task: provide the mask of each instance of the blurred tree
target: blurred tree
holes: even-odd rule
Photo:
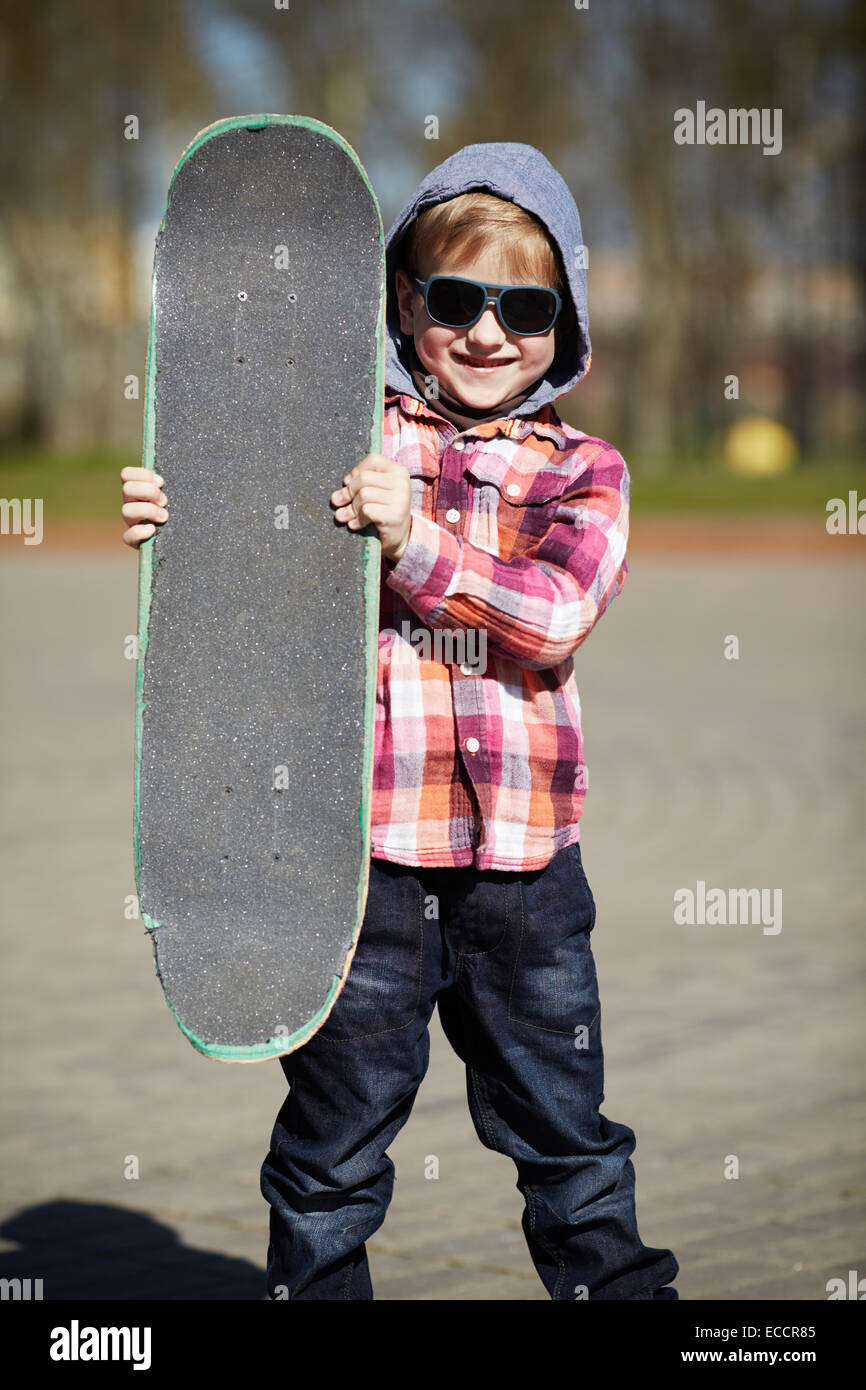
[[[123,379],[127,372],[142,371],[145,324],[133,311],[132,264],[133,229],[145,180],[144,167],[168,112],[200,109],[209,94],[192,45],[182,7],[164,2],[131,9],[117,0],[88,0],[87,6],[47,0],[32,6],[0,0],[0,119],[5,137],[0,150],[0,182],[5,193],[0,214],[0,254],[6,259],[14,286],[11,315],[19,349],[20,389],[16,416],[5,421],[5,433],[54,446],[86,445],[115,438],[124,412]],[[125,120],[132,115],[139,121],[138,140],[124,138]]]
[[[135,257],[137,231],[145,227],[150,245],[170,170],[194,132],[221,115],[259,109],[316,115],[342,131],[371,170],[386,210],[396,211],[430,167],[467,142],[512,140],[534,144],[562,171],[578,199],[589,258],[591,329],[612,438],[642,466],[662,468],[695,452],[741,408],[723,398],[724,377],[742,370],[753,350],[783,367],[786,415],[802,446],[818,443],[835,373],[842,378],[863,346],[856,305],[848,304],[849,340],[841,336],[835,304],[822,305],[829,267],[864,269],[862,79],[866,9],[851,0],[707,0],[611,0],[581,11],[568,3],[527,5],[524,0],[379,0],[375,7],[352,0],[293,0],[286,10],[255,0],[158,0],[132,9],[118,0],[44,0],[36,7],[0,0],[0,112],[5,138],[0,154],[0,432],[59,445],[139,437],[140,409],[122,401],[123,376],[143,371],[148,284]],[[681,146],[674,142],[674,111],[701,102],[723,108],[783,109],[783,153],[766,157],[757,146]],[[594,297],[593,252],[609,250],[607,284],[616,303],[600,314]],[[563,413],[592,427],[593,373]],[[764,306],[764,342],[754,342],[757,300]],[[139,118],[139,139],[123,138],[128,116]]]

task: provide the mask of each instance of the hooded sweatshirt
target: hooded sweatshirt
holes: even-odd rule
[[[611,445],[562,423],[552,403],[585,376],[591,360],[582,236],[577,206],[562,177],[539,151],[522,143],[469,145],[431,170],[386,235],[387,308],[384,453],[408,469],[412,491],[409,543],[397,563],[383,557],[372,816],[372,856],[408,865],[527,871],[542,868],[560,848],[577,841],[587,782],[573,654],[626,581],[629,479],[626,463]],[[401,333],[394,280],[408,226],[425,207],[477,189],[518,204],[536,216],[559,248],[575,313],[573,326],[544,375],[493,413],[427,400],[413,338]]]
[[[560,249],[575,313],[575,326],[534,391],[520,404],[502,416],[527,415],[571,390],[589,369],[591,354],[588,321],[585,260],[578,208],[562,176],[538,150],[526,144],[509,142],[467,145],[430,172],[390,228],[386,240],[386,276],[388,288],[385,383],[397,391],[425,399],[411,376],[413,339],[401,335],[398,304],[394,290],[394,274],[401,262],[401,243],[411,223],[427,208],[472,190],[483,191],[520,205],[541,220]]]

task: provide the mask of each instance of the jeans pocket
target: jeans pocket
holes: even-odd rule
[[[572,1037],[580,1026],[590,1026],[597,1021],[599,1008],[597,978],[590,938],[596,920],[596,905],[583,869],[578,845],[570,845],[559,851],[544,870],[521,883],[521,907],[517,946],[508,1001],[510,1021]]]
[[[317,1035],[333,1042],[350,1041],[383,1034],[405,1027],[417,1017],[421,997],[425,892],[414,876],[393,866],[383,868],[378,861],[372,860],[365,916],[347,980],[326,1022]]]

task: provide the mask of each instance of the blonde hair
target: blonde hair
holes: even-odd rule
[[[571,299],[559,249],[540,220],[517,204],[480,191],[471,191],[437,204],[421,212],[408,229],[403,242],[401,259],[404,268],[417,274],[421,261],[437,258],[447,251],[457,252],[458,261],[471,258],[494,244],[500,252],[508,274],[516,280],[554,288],[563,298],[563,309],[556,325],[557,342],[574,325]]]

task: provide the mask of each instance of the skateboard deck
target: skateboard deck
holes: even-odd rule
[[[359,159],[338,133],[312,118],[260,114],[223,120],[198,133],[176,166],[156,243],[146,391],[143,464],[164,477],[170,518],[140,547],[134,825],[136,883],[142,920],[152,942],[156,972],[178,1026],[198,1051],[224,1062],[253,1062],[295,1051],[323,1025],[345,983],[360,933],[368,885],[380,560],[376,528],[353,532],[335,522],[328,498],[363,455],[382,448],[384,333],[384,239],[378,203]]]

